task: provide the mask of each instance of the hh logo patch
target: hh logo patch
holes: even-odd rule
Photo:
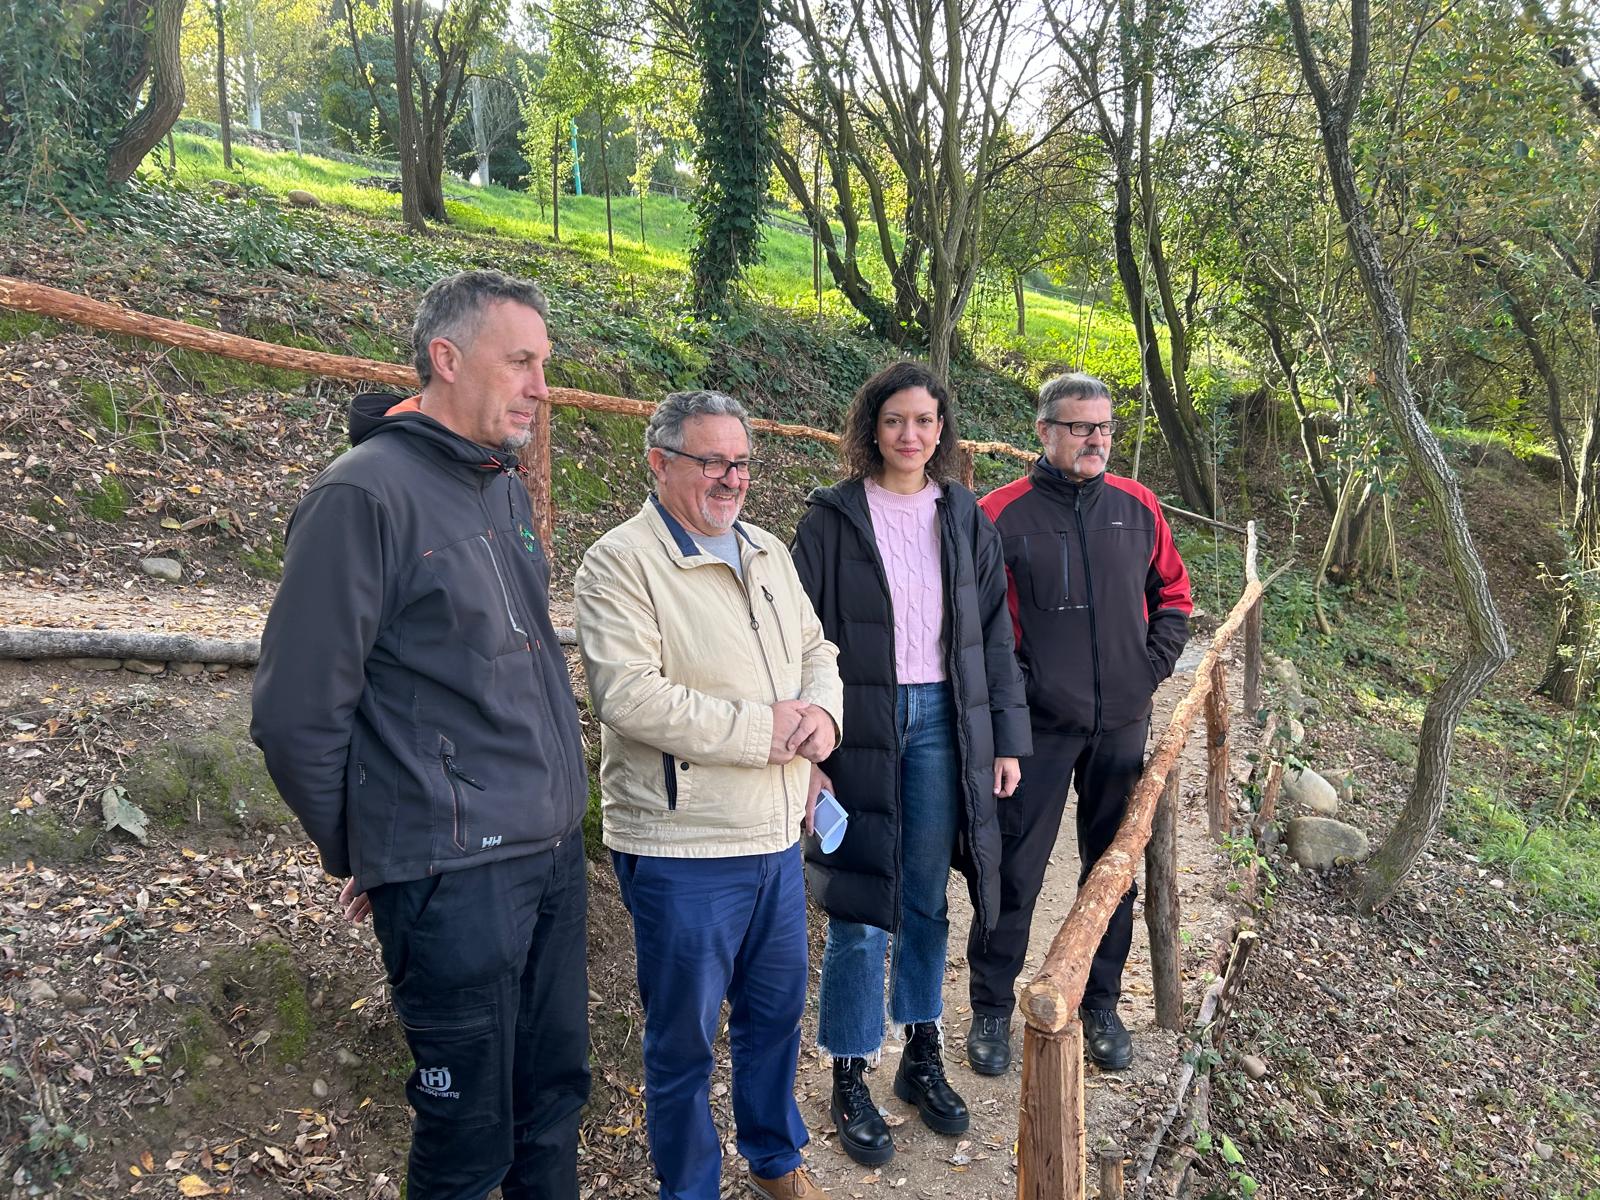
[[[426,1094],[440,1098],[459,1099],[460,1093],[451,1089],[451,1074],[448,1068],[420,1068],[419,1073],[419,1089]]]
[[[503,835],[483,836],[481,848],[485,849],[501,845],[503,840]]]
[[[538,543],[536,535],[527,525],[521,524],[518,529],[522,543],[526,551],[531,554],[538,554]]]

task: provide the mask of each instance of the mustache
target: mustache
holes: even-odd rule
[[[720,485],[712,488],[708,494],[709,498],[714,499],[727,499],[736,498],[740,493],[736,490]]]

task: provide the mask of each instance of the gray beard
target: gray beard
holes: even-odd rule
[[[503,452],[515,455],[530,442],[532,430],[513,435],[505,439],[498,448]]]

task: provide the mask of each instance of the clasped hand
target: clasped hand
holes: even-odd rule
[[[798,756],[814,763],[820,763],[833,753],[837,732],[832,717],[821,707],[798,700],[780,701],[772,706],[773,720],[772,738],[768,761],[772,764],[786,764]]]

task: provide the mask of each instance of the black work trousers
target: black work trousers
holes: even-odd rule
[[[1065,809],[1069,788],[1075,786],[1078,798],[1076,817],[1081,885],[1113,839],[1126,810],[1128,798],[1142,771],[1149,719],[1091,737],[1077,737],[1033,729],[1034,754],[1021,760],[1022,783],[1014,796],[998,801],[1002,840],[1000,917],[985,941],[975,925],[968,937],[970,1003],[975,1014],[1010,1018],[1016,1004],[1014,988],[1025,961],[1034,910]],[[1095,953],[1082,1002],[1085,1008],[1114,1008],[1120,997],[1122,972],[1131,943],[1136,883],[1122,898]]]
[[[369,896],[395,1007],[415,1063],[405,1089],[415,1114],[406,1193],[410,1200],[482,1200],[498,1185],[505,1200],[573,1200],[578,1194],[576,1157],[580,1112],[589,1095],[586,936],[587,880],[582,837],[574,833],[549,851],[372,889]]]

